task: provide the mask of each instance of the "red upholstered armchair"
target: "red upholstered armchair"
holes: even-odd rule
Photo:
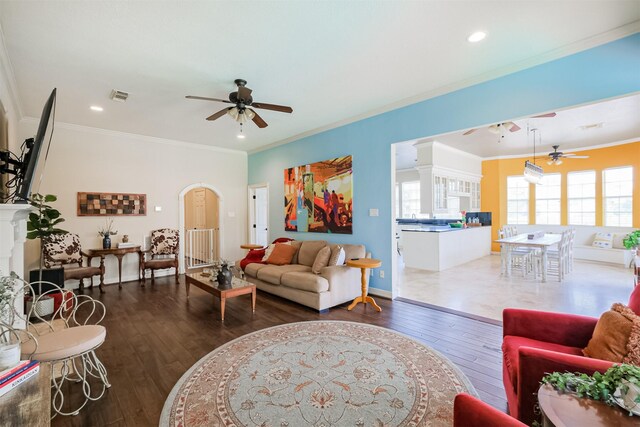
[[[453,427],[525,427],[527,426],[514,418],[496,409],[476,398],[464,393],[456,395],[454,402],[454,420]]]
[[[588,344],[598,319],[584,316],[517,309],[504,309],[503,314],[503,378],[510,414],[530,426],[536,418],[534,407],[537,402],[537,393],[542,377],[548,373],[556,371],[581,372],[591,374],[596,371],[603,372],[612,366],[612,362],[584,357],[581,350]],[[637,286],[631,295],[628,305],[634,312],[640,314],[640,286]]]
[[[266,248],[262,248],[260,249],[253,249],[249,251],[245,258],[240,261],[240,267],[243,271],[247,265],[251,263],[263,263],[262,260],[265,254]],[[272,244],[279,243],[283,243],[288,241],[292,241],[293,239],[284,237],[275,239]]]

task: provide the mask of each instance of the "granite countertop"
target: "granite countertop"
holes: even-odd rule
[[[460,231],[468,230],[476,228],[492,227],[489,225],[478,226],[465,228],[456,228],[445,226],[424,226],[420,228],[416,229],[401,229],[401,231],[412,232],[434,232],[439,233],[443,232]]]

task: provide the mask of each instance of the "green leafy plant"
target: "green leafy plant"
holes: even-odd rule
[[[619,365],[614,365],[604,373],[596,372],[592,375],[580,373],[564,373],[556,372],[546,375],[542,380],[542,384],[551,384],[557,391],[574,393],[579,397],[584,397],[596,400],[603,401],[609,405],[615,404],[614,395],[615,391],[620,388],[622,395],[626,394],[629,388],[628,384],[633,384],[640,387],[640,367],[628,364],[621,364]],[[635,402],[640,404],[640,397],[636,397]]]
[[[640,230],[635,230],[627,235],[623,240],[623,244],[627,249],[631,249],[636,248],[640,246]]]
[[[40,239],[41,248],[40,249],[40,282],[42,279],[42,274],[44,258],[42,239],[55,234],[62,234],[68,231],[56,227],[59,223],[66,221],[61,217],[61,213],[48,204],[57,200],[57,197],[51,194],[43,195],[37,193],[32,195],[28,202],[37,210],[30,213],[27,223],[27,233],[26,237],[31,240]]]

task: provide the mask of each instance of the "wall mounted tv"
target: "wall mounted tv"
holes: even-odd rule
[[[10,175],[3,189],[3,202],[16,203],[26,203],[33,192],[38,192],[43,176],[46,161],[49,150],[54,127],[56,96],[56,89],[54,88],[44,106],[35,138],[27,138],[22,144],[20,154],[16,155],[8,151],[0,151],[0,173]]]

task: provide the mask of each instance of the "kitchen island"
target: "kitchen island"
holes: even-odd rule
[[[402,251],[405,267],[434,271],[440,271],[463,264],[482,257],[490,255],[491,249],[491,226],[481,226],[462,229],[452,228],[448,226],[436,226],[424,225],[418,228],[401,228],[403,247]]]

